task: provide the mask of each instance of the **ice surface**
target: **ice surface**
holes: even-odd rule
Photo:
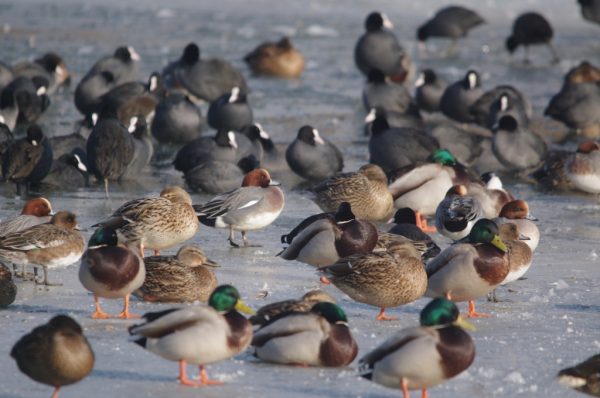
[[[600,64],[600,53],[597,39],[600,28],[582,20],[575,0],[485,1],[466,0],[459,2],[477,9],[488,22],[459,43],[459,55],[448,60],[438,56],[446,50],[447,42],[431,42],[431,55],[423,61],[416,57],[415,28],[444,4],[436,1],[240,0],[185,0],[161,1],[23,0],[0,3],[0,26],[11,26],[3,35],[2,61],[10,63],[52,50],[62,55],[73,74],[73,86],[52,98],[52,105],[41,121],[49,134],[71,134],[74,122],[80,118],[71,101],[75,85],[97,58],[113,52],[119,44],[133,45],[142,58],[140,80],[179,56],[187,42],[196,41],[206,56],[224,56],[245,72],[251,91],[249,98],[256,118],[280,145],[290,143],[300,126],[309,123],[344,150],[346,170],[353,170],[369,159],[362,130],[363,113],[360,95],[364,79],[353,65],[352,52],[367,13],[375,9],[385,11],[395,25],[394,29],[418,66],[430,66],[451,81],[460,77],[468,67],[481,70],[485,89],[504,83],[517,85],[531,100],[538,118],[551,95],[559,89],[564,72],[584,59]],[[542,237],[532,266],[525,279],[499,289],[500,303],[477,302],[478,311],[493,313],[494,318],[475,320],[476,360],[470,369],[459,377],[431,390],[431,397],[581,397],[553,380],[558,370],[575,364],[599,351],[600,275],[597,259],[600,207],[592,196],[570,194],[548,194],[521,183],[507,183],[517,197],[525,198],[539,221]],[[97,356],[94,372],[82,382],[63,389],[60,397],[231,397],[398,397],[401,393],[358,378],[355,363],[345,369],[301,369],[260,363],[248,352],[208,368],[209,375],[228,382],[225,386],[198,390],[181,387],[175,381],[178,366],[145,351],[127,340],[127,321],[94,321],[88,318],[93,309],[93,298],[79,284],[76,266],[50,273],[52,278],[65,284],[59,288],[43,288],[20,282],[17,300],[9,309],[0,311],[0,398],[49,397],[51,388],[33,382],[19,372],[8,354],[16,339],[58,313],[67,313],[81,322]],[[248,234],[250,238],[264,247],[239,250],[228,248],[226,233],[202,226],[194,241],[222,266],[215,271],[220,282],[235,284],[253,308],[270,302],[299,296],[319,283],[313,268],[273,256],[280,251],[279,237],[318,209],[296,185],[301,182],[281,161],[267,164],[275,178],[283,183],[287,202],[283,213],[270,228]],[[44,192],[58,209],[71,209],[79,215],[81,225],[87,228],[130,198],[155,195],[168,183],[184,184],[179,174],[167,167],[173,148],[157,148],[158,154],[168,154],[151,172],[134,182],[111,185],[112,199],[106,202],[102,188],[73,192]],[[531,48],[533,67],[510,66],[503,44],[515,16],[524,10],[541,10],[555,26],[555,44],[563,60],[557,66],[547,66],[551,55],[543,48]],[[294,34],[293,43],[304,53],[308,66],[301,79],[292,81],[252,78],[240,59],[263,40],[276,40],[281,33]],[[351,301],[334,287],[327,287],[346,310],[362,356],[396,330],[417,324],[419,312],[427,300],[388,310],[400,320],[386,323],[374,322],[377,309]],[[0,219],[20,210],[22,204],[10,187],[0,186]],[[132,311],[138,313],[170,307],[133,301]],[[120,301],[104,301],[107,312],[118,313]],[[193,194],[196,204],[209,199],[206,195]],[[435,237],[444,247],[448,241]]]

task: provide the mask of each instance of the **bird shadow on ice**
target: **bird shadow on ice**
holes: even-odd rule
[[[133,380],[142,381],[169,382],[173,382],[174,378],[169,376],[157,375],[145,373],[140,373],[124,370],[109,370],[95,369],[89,377],[98,378],[102,378],[114,380],[124,380],[129,381]]]
[[[84,310],[75,310],[71,308],[67,309],[59,307],[53,307],[45,305],[36,305],[18,304],[10,306],[10,310],[15,312],[32,313],[60,314],[71,314],[84,315],[90,311]]]
[[[600,305],[595,305],[575,304],[556,304],[555,307],[559,309],[567,310],[571,311],[588,312],[593,312],[600,313]]]

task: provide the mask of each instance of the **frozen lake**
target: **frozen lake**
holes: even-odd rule
[[[531,99],[536,117],[540,116],[551,95],[559,90],[564,72],[584,59],[600,64],[599,27],[582,21],[576,1],[562,0],[460,1],[480,12],[489,23],[476,29],[459,46],[459,55],[450,59],[416,59],[415,28],[444,4],[434,1],[306,1],[232,0],[208,1],[176,0],[166,3],[153,0],[138,2],[106,0],[99,4],[93,1],[20,0],[0,2],[0,24],[4,26],[2,60],[11,63],[52,50],[62,55],[74,76],[72,86],[52,98],[52,105],[40,122],[49,135],[69,134],[80,117],[72,102],[74,86],[99,56],[111,53],[119,44],[133,45],[142,58],[140,80],[178,56],[187,42],[196,41],[205,55],[226,57],[246,73],[251,91],[249,98],[255,117],[279,144],[291,143],[301,125],[311,124],[343,150],[347,170],[354,170],[369,159],[361,124],[364,114],[360,100],[363,79],[353,64],[353,45],[363,30],[363,20],[371,10],[385,11],[395,25],[395,31],[418,67],[430,66],[452,82],[472,67],[480,71],[485,89],[504,83],[515,85]],[[499,297],[510,301],[492,304],[479,299],[477,310],[494,314],[492,319],[474,320],[478,330],[472,333],[477,349],[475,362],[464,374],[430,391],[432,397],[577,397],[581,395],[556,384],[554,377],[560,368],[571,366],[600,351],[600,248],[600,207],[593,196],[570,194],[549,194],[522,183],[509,183],[514,196],[527,200],[533,213],[538,219],[542,237],[526,279],[499,290]],[[402,394],[358,378],[355,364],[345,369],[303,369],[258,363],[250,351],[208,368],[209,375],[227,382],[225,386],[198,390],[181,387],[176,383],[177,365],[160,358],[127,341],[127,321],[95,321],[88,318],[93,310],[93,297],[79,284],[77,266],[51,272],[52,280],[64,283],[63,287],[44,288],[20,281],[17,302],[0,313],[0,398],[50,397],[51,388],[35,383],[19,372],[8,352],[19,337],[58,313],[68,313],[82,324],[96,354],[95,370],[88,378],[61,391],[61,397],[166,397],[222,397],[242,394],[247,397],[393,397]],[[271,227],[248,235],[263,248],[229,249],[226,232],[202,226],[194,239],[222,267],[215,271],[219,282],[234,284],[254,309],[269,302],[299,296],[319,283],[313,268],[296,262],[286,262],[274,256],[281,248],[278,237],[295,226],[302,218],[320,211],[302,191],[292,189],[300,180],[291,174],[284,163],[274,161],[267,165],[275,178],[283,182],[287,207]],[[58,210],[69,209],[77,213],[81,227],[89,227],[129,199],[157,195],[166,184],[184,184],[177,171],[156,165],[137,181],[111,185],[112,199],[105,201],[102,187],[72,192],[43,192]],[[533,67],[510,66],[503,44],[515,16],[526,10],[542,11],[555,27],[555,45],[563,61],[549,67],[550,54],[544,48],[531,49]],[[307,67],[300,81],[252,78],[240,59],[260,42],[275,39],[286,33],[307,59]],[[333,287],[327,287],[345,309],[362,356],[398,329],[418,324],[418,314],[427,299],[388,311],[400,319],[393,322],[374,322],[377,309],[353,302]],[[24,200],[14,197],[13,187],[0,186],[0,220],[20,210]],[[170,307],[133,301],[132,312],[139,313]],[[108,312],[118,313],[122,302],[103,302]],[[270,293],[266,299],[256,298],[265,285]],[[196,204],[209,199],[206,195],[193,194]],[[431,47],[443,51],[447,43],[437,41]],[[174,148],[159,148],[160,153],[172,155]],[[437,236],[444,247],[449,242]],[[87,240],[93,231],[84,231]]]

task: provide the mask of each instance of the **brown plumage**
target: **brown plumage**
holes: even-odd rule
[[[0,308],[4,308],[13,303],[16,297],[17,288],[12,278],[12,273],[7,267],[0,263]]]
[[[195,245],[186,245],[181,247],[175,256],[155,256],[143,258],[146,268],[146,276],[144,284],[133,294],[147,301],[158,302],[179,302],[206,301],[217,286],[217,280],[214,274],[208,267],[217,267],[216,263],[206,257],[201,248]]]
[[[349,202],[355,215],[359,219],[374,221],[384,220],[390,217],[393,210],[393,198],[387,187],[387,178],[380,166],[370,164],[361,167],[357,172],[347,173],[339,173],[329,178],[313,188],[315,202],[323,211],[330,212],[336,211],[342,202]]]
[[[249,318],[250,322],[254,325],[262,325],[274,319],[283,314],[291,312],[299,312],[304,313],[309,312],[316,303],[321,302],[337,303],[335,299],[327,293],[321,290],[311,290],[302,296],[302,298],[298,300],[293,299],[276,302],[261,307],[256,314]]]
[[[356,301],[379,307],[381,311],[376,319],[381,320],[392,319],[384,316],[384,309],[388,307],[394,307],[415,301],[424,294],[427,286],[427,276],[419,253],[408,239],[406,242],[399,241],[389,246],[386,251],[351,256],[341,259],[335,264],[320,268],[327,275],[330,282]]]
[[[23,336],[12,348],[11,355],[17,362],[19,369],[25,374],[35,381],[55,387],[53,398],[57,398],[60,387],[78,382],[91,372],[94,364],[94,354],[78,323],[66,315],[58,315],[51,319],[48,323],[35,328],[30,333]]]
[[[260,45],[244,57],[245,61],[254,74],[261,75],[269,75],[288,78],[298,77],[302,73],[305,63],[304,57],[299,51],[295,49],[290,41],[288,37],[283,37],[277,42],[266,42]]]

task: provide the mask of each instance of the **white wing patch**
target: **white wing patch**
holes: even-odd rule
[[[260,201],[258,200],[252,200],[250,201],[239,207],[238,206],[238,210],[253,206],[254,205]]]

